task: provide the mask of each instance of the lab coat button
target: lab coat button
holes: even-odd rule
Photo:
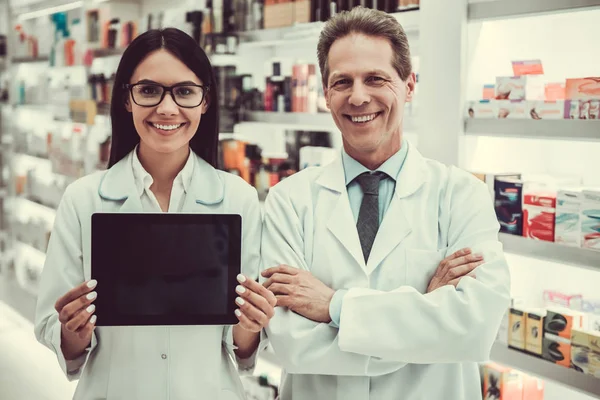
[[[163,360],[166,359],[167,359],[167,355],[166,354],[162,354],[161,357]]]

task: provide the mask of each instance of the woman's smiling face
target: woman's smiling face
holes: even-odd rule
[[[154,152],[161,153],[171,153],[188,147],[191,139],[197,132],[202,116],[208,108],[209,99],[206,95],[201,104],[193,108],[180,107],[174,100],[172,92],[166,92],[160,104],[150,107],[137,105],[130,92],[126,105],[127,110],[132,113],[135,128],[140,138],[140,147],[146,147]],[[183,62],[166,50],[158,50],[151,53],[137,66],[130,80],[131,85],[141,83],[156,84],[169,87],[175,85],[182,84],[205,85]],[[138,86],[132,90],[143,90],[140,96],[152,89]]]

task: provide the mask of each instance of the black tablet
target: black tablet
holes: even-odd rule
[[[234,314],[237,282],[236,277],[241,271],[241,216],[225,214],[121,213],[94,213],[92,219],[91,275],[98,282],[96,306],[97,326],[182,325],[215,325],[236,324],[238,321]]]

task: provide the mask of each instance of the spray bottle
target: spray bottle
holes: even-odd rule
[[[51,66],[65,66],[65,46],[66,38],[68,38],[69,34],[67,27],[67,15],[64,11],[60,13],[56,13],[52,15],[52,20],[55,25],[55,38],[54,43],[52,47],[50,61]]]

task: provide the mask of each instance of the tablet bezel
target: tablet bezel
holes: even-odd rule
[[[185,325],[233,325],[239,322],[234,312],[237,307],[235,300],[237,296],[234,289],[237,285],[237,276],[241,270],[242,217],[237,214],[207,214],[185,213],[94,213],[91,217],[91,278],[99,281],[96,290],[98,296],[95,301],[97,320],[96,326],[162,326]],[[97,266],[99,261],[97,256],[99,249],[105,247],[101,242],[105,240],[104,233],[110,233],[112,229],[117,229],[124,224],[164,224],[168,225],[177,224],[214,224],[216,223],[224,223],[229,225],[229,250],[227,309],[224,314],[210,315],[173,315],[145,316],[123,315],[116,313],[111,309],[108,313],[102,310],[106,307],[110,308],[110,303],[104,302],[102,296],[103,286],[111,284],[111,271],[99,270]]]

